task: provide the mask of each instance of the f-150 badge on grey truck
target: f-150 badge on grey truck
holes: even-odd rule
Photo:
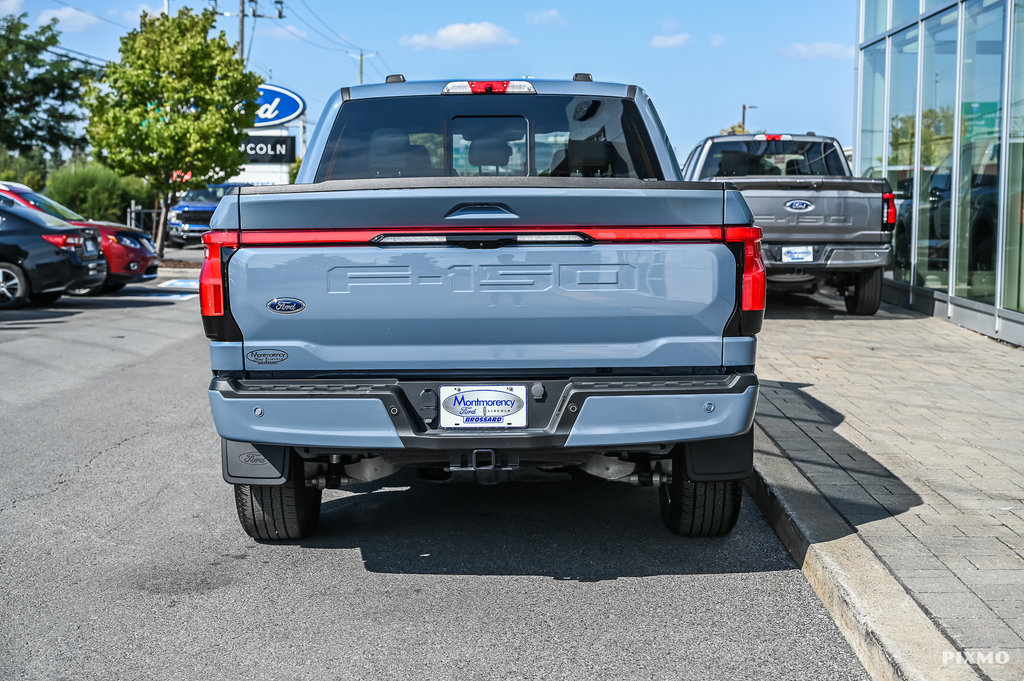
[[[874,315],[880,306],[882,287],[882,268],[892,260],[892,234],[897,216],[894,196],[886,179],[853,178],[837,140],[808,133],[804,135],[777,134],[725,135],[706,138],[692,150],[681,172],[684,180],[725,182],[741,190],[758,226],[764,230],[764,248],[769,290],[813,292],[823,283],[837,288],[844,296],[846,308],[851,314]]]
[[[256,540],[296,539],[314,531],[323,489],[380,479],[407,465],[489,482],[514,478],[520,466],[581,470],[601,478],[659,487],[664,521],[678,535],[705,536],[729,533],[739,514],[742,480],[752,468],[752,423],[759,387],[754,371],[756,339],[764,313],[765,273],[759,246],[761,234],[739,192],[723,184],[681,183],[672,149],[648,96],[636,86],[600,83],[581,73],[571,81],[469,81],[408,83],[394,75],[384,84],[344,88],[332,97],[311,142],[296,185],[240,188],[221,202],[213,218],[201,280],[201,307],[214,373],[208,394],[222,445],[223,475],[234,488],[240,524]]]

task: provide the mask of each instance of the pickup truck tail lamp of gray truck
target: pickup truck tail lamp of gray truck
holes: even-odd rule
[[[407,465],[460,479],[494,482],[513,478],[521,466],[581,471],[605,479],[659,487],[664,520],[677,534],[706,536],[729,532],[738,515],[741,481],[752,466],[752,423],[758,388],[754,370],[756,339],[764,315],[765,271],[760,249],[761,234],[736,189],[676,181],[663,133],[647,97],[636,87],[586,82],[529,81],[530,95],[468,89],[465,94],[440,94],[452,83],[374,86],[364,101],[351,92],[329,113],[353,127],[387,118],[386,126],[366,129],[364,146],[337,136],[312,140],[311,175],[355,148],[350,160],[307,185],[243,188],[221,202],[208,235],[200,284],[202,319],[211,344],[211,408],[222,443],[224,478],[234,486],[242,526],[260,540],[298,538],[316,526],[322,489],[376,481]],[[401,116],[434,109],[451,137],[437,141],[429,166],[411,142],[429,139]],[[573,145],[574,121],[582,120],[609,141]],[[392,175],[333,179],[368,160]],[[620,147],[612,130],[641,121],[647,129]],[[462,176],[459,162],[481,168],[474,176]],[[468,155],[448,155],[464,142]],[[568,125],[568,137],[550,132]],[[612,118],[593,125],[606,109]]]
[[[891,262],[893,233],[897,220],[895,196],[886,180],[853,177],[837,140],[808,133],[804,135],[763,134],[753,135],[723,135],[706,138],[691,153],[682,170],[683,179],[727,182],[742,191],[757,225],[764,230],[764,251],[770,291],[814,292],[821,283],[837,288],[844,296],[847,310],[854,314],[875,314],[881,301],[882,269]]]

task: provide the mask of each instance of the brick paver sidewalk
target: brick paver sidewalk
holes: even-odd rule
[[[848,316],[839,298],[820,296],[770,297],[768,316],[760,340],[757,370],[762,383],[758,422],[851,525],[957,646],[934,654],[950,664],[963,664],[955,653],[969,651],[977,669],[995,680],[1024,678],[1024,351],[939,320],[890,306],[871,318]]]

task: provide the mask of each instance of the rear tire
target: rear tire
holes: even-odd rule
[[[99,295],[103,289],[103,284],[92,287],[87,287],[67,289],[66,293],[73,296],[92,296]]]
[[[57,291],[59,292],[36,293],[29,296],[30,300],[34,303],[40,305],[48,305],[54,303],[63,296],[64,291]]]
[[[851,314],[868,316],[873,315],[877,312],[880,306],[882,289],[882,269],[877,269],[866,270],[858,273],[856,282],[852,287],[848,287],[844,300],[847,311]]]
[[[305,485],[302,462],[298,457],[293,457],[288,478],[284,484],[279,486],[268,486],[239,484],[234,486],[235,502],[240,523],[248,535],[257,540],[269,541],[295,540],[308,536],[316,529],[320,513],[322,490]]]
[[[684,474],[685,469],[684,454],[673,454],[673,474],[669,482],[660,482],[659,495],[662,519],[667,527],[675,534],[688,537],[706,537],[723,536],[729,533],[737,522],[741,507],[742,485],[740,480],[696,482],[687,479]]]
[[[12,309],[23,306],[27,299],[29,291],[29,282],[23,270],[12,263],[0,262],[0,309]]]

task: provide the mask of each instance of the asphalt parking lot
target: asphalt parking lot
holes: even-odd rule
[[[207,349],[192,292],[152,286],[130,286],[117,298],[63,299],[51,307],[0,313],[4,472],[0,480],[0,679],[470,678],[865,679],[867,675],[789,555],[748,497],[736,531],[725,539],[681,540],[662,528],[654,491],[610,483],[528,482],[491,487],[430,483],[402,476],[326,496],[321,532],[306,542],[278,545],[256,545],[238,527],[230,488],[221,480],[217,441],[205,393],[209,378]]]

